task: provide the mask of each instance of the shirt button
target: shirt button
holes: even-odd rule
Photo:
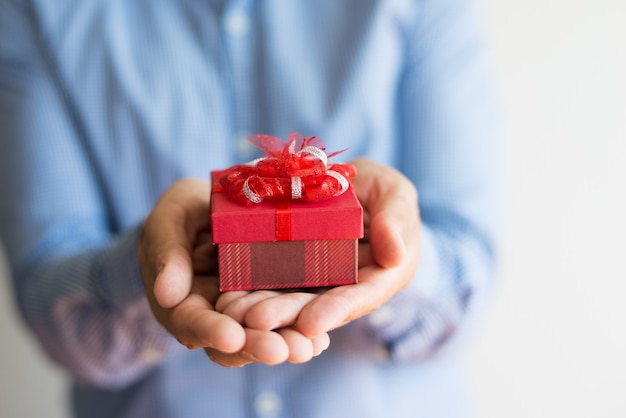
[[[234,37],[240,37],[244,36],[249,32],[250,28],[250,21],[248,17],[242,12],[238,11],[234,11],[229,13],[225,16],[223,24],[225,29],[227,33]]]
[[[268,418],[277,416],[280,412],[282,408],[282,402],[279,396],[274,392],[266,391],[259,394],[254,401],[254,408],[257,414],[261,417]]]
[[[376,327],[380,327],[388,325],[393,321],[395,317],[395,313],[392,307],[387,306],[383,306],[368,316],[370,317],[368,319],[371,325]]]

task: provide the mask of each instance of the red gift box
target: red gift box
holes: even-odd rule
[[[315,137],[304,138],[292,132],[286,142],[266,134],[249,138],[254,145],[265,151],[266,156],[250,163],[237,165],[225,170],[212,173],[212,185],[211,212],[213,240],[218,246],[218,262],[221,291],[264,289],[320,287],[357,283],[358,261],[358,239],[363,236],[362,208],[348,180],[356,174],[351,164],[329,164],[328,159],[337,153],[326,155],[322,141]]]
[[[233,202],[217,185],[214,177],[211,212],[213,240],[218,247],[220,286],[221,291],[263,289],[321,287],[357,283],[358,260],[358,239],[363,236],[362,208],[351,187],[343,194],[321,202],[307,203],[296,201],[264,201],[251,206],[246,206]]]

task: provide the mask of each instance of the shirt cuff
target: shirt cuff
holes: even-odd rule
[[[436,241],[432,232],[425,226],[422,233],[422,243],[418,270],[410,284],[377,310],[351,324],[349,332],[354,339],[371,346],[380,357],[381,351],[385,353],[387,358],[427,357],[432,345],[432,338],[429,338],[429,329],[433,324],[427,324],[422,314],[425,306],[439,293],[441,288],[445,286],[442,282],[443,278],[440,258],[436,246]],[[446,323],[446,318],[440,318]]]
[[[121,309],[145,295],[146,290],[143,282],[138,259],[138,246],[142,225],[140,225],[120,236],[100,255],[100,274],[95,276],[99,282],[97,286],[99,294],[106,303]]]

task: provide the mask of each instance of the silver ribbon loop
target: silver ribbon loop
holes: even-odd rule
[[[336,179],[339,183],[341,187],[342,188],[333,195],[334,196],[338,196],[344,193],[349,187],[349,181],[343,175],[336,171],[332,170],[328,170],[327,169],[326,174]]]
[[[327,167],[328,158],[325,152],[321,149],[317,147],[313,146],[306,146],[299,151],[297,155],[300,155],[304,153],[308,153],[308,154],[312,155],[322,161],[324,167]]]
[[[249,200],[254,203],[259,203],[263,201],[264,199],[250,189],[249,185],[249,181],[250,177],[248,177],[245,181],[243,185],[243,193],[245,197]]]
[[[337,180],[341,188],[340,190],[333,194],[333,196],[338,196],[344,193],[350,186],[349,180],[343,175],[336,171],[327,169],[328,165],[328,158],[325,152],[320,148],[313,146],[306,146],[296,153],[295,150],[295,140],[289,146],[289,153],[299,156],[306,153],[318,159],[323,163],[325,169],[325,174],[334,178]],[[300,176],[293,176],[291,179],[291,200],[302,199],[304,191],[304,185]],[[254,203],[259,203],[264,200],[258,194],[251,190],[248,183],[251,177],[248,177],[243,184],[243,194],[248,200]],[[265,156],[246,163],[249,166],[254,166],[267,158]]]

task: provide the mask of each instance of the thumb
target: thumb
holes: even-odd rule
[[[396,170],[365,159],[360,159],[353,162],[357,169],[358,174],[353,182],[356,194],[370,218],[369,239],[373,260],[382,267],[389,268],[399,265],[407,253],[406,244],[410,231],[414,231],[418,221],[417,194],[414,186],[409,180]]]
[[[201,180],[187,179],[175,183],[159,200],[145,222],[140,247],[140,258],[142,262],[142,271],[147,271],[148,278],[144,277],[147,288],[152,288],[155,300],[162,308],[170,308],[181,302],[190,292],[194,273],[192,263],[192,249],[199,232],[209,227],[208,207],[209,203],[209,182]]]
[[[193,273],[191,268],[192,262],[188,250],[180,245],[174,244],[165,250],[162,256],[153,288],[154,297],[159,305],[164,308],[172,308],[184,300],[190,292],[192,283]]]
[[[387,211],[383,211],[376,214],[372,217],[370,228],[370,244],[373,260],[382,267],[391,268],[400,264],[406,253],[406,247],[400,225],[394,220],[393,215]]]

